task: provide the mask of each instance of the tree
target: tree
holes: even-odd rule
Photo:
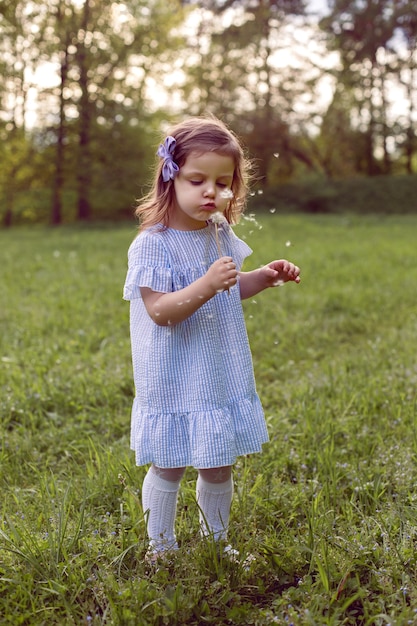
[[[407,0],[398,0],[395,4],[395,20],[397,29],[401,32],[404,41],[406,45],[406,52],[400,63],[399,73],[401,82],[405,87],[408,104],[408,112],[405,131],[406,138],[404,142],[406,165],[406,170],[408,174],[413,174],[413,156],[417,150],[415,129],[417,108],[416,101],[417,77],[416,54],[417,56],[417,8],[414,2]]]
[[[43,142],[47,154],[51,153],[49,146],[55,146],[54,172],[51,215],[51,223],[59,223],[63,217],[62,199],[67,190],[76,190],[77,219],[88,220],[101,193],[101,186],[120,188],[122,177],[113,176],[119,153],[128,160],[122,142],[131,144],[126,135],[135,136],[137,146],[149,141],[149,135],[153,128],[155,103],[148,99],[148,84],[151,77],[156,82],[169,57],[168,48],[178,43],[179,37],[172,32],[182,19],[182,11],[173,11],[174,7],[161,0],[131,0],[123,3],[111,2],[104,5],[94,0],[85,0],[81,5],[70,0],[50,0],[44,19],[43,27],[50,34],[42,49],[43,57],[39,61],[53,63],[59,78],[56,86],[43,89],[39,95],[49,116],[45,121]],[[124,160],[124,165],[130,172],[130,165]],[[114,196],[110,192],[105,198]]]
[[[328,4],[331,8],[331,13],[321,20],[321,27],[331,36],[331,47],[339,52],[342,66],[338,76],[339,83],[353,95],[354,107],[351,112],[352,117],[356,117],[356,127],[365,141],[365,171],[369,176],[381,173],[381,166],[378,161],[378,150],[382,151],[382,171],[388,172],[390,168],[390,157],[388,151],[387,89],[386,84],[393,67],[390,55],[394,54],[393,38],[399,23],[398,3],[391,0],[329,0]]]
[[[17,0],[16,2],[0,5],[0,62],[1,66],[0,79],[0,137],[1,141],[0,156],[0,182],[4,198],[3,204],[4,208],[2,221],[5,226],[10,226],[13,220],[16,196],[21,189],[31,185],[32,178],[29,166],[33,156],[33,146],[26,128],[28,95],[32,86],[31,79],[35,65],[38,36],[38,32],[33,26],[38,20],[42,8],[35,1],[28,6],[25,2]]]
[[[296,98],[304,96],[306,79],[300,68],[284,66],[278,70],[276,59],[294,44],[293,18],[304,16],[305,2],[301,0],[246,0],[238,2],[232,0],[221,2],[212,0],[201,3],[195,14],[198,26],[189,43],[191,52],[185,65],[188,79],[184,87],[184,97],[193,113],[199,114],[205,111],[210,111],[225,120],[242,136],[258,166],[258,176],[264,185],[268,185],[270,173],[276,166],[277,160],[274,154],[279,153],[282,173],[286,170],[287,176],[293,169],[292,162],[294,158],[302,162],[309,168],[314,166],[301,143],[293,140],[293,129],[296,125]]]

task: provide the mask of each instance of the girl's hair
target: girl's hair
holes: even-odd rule
[[[235,166],[231,189],[233,196],[230,200],[224,213],[225,217],[229,223],[235,224],[244,210],[248,188],[249,168],[250,164],[244,154],[243,149],[235,134],[216,118],[194,117],[181,122],[166,133],[176,139],[176,145],[171,157],[180,169],[191,152],[203,153],[208,152],[213,152],[232,157]],[[163,183],[162,174],[163,159],[159,159],[156,169],[154,182],[150,192],[140,201],[135,211],[135,215],[139,218],[142,230],[158,224],[168,227],[169,215],[175,204],[175,193],[173,179]]]

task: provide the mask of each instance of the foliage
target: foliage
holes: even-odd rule
[[[0,396],[2,423],[0,458],[1,517],[0,534],[0,611],[2,624],[108,624],[124,626],[227,624],[273,625],[402,625],[415,622],[416,592],[416,392],[417,366],[415,353],[417,312],[414,291],[408,287],[416,281],[415,248],[416,216],[287,216],[267,215],[244,219],[237,230],[255,250],[245,269],[254,268],[273,257],[289,257],[302,267],[302,283],[270,290],[244,303],[259,392],[264,404],[271,440],[262,454],[239,460],[235,468],[236,493],[233,505],[230,538],[243,556],[256,556],[248,568],[217,558],[212,546],[200,540],[194,495],[195,472],[188,469],[181,492],[177,522],[181,548],[174,563],[149,573],[142,560],[147,545],[139,495],[144,468],[136,469],[129,448],[129,414],[133,394],[128,331],[128,305],[120,299],[126,264],[126,249],[135,234],[135,227],[20,229],[0,232],[1,288],[4,304],[0,312]]]
[[[339,52],[341,64],[334,97],[340,106],[341,95],[348,93],[350,100],[349,113],[350,121],[361,134],[362,140],[361,151],[363,159],[362,163],[356,161],[356,170],[372,175],[391,173],[391,162],[392,156],[388,147],[389,136],[394,137],[389,131],[388,110],[389,87],[393,75],[401,74],[400,84],[407,86],[404,93],[405,99],[409,99],[409,106],[405,122],[407,140],[404,145],[408,151],[408,174],[412,171],[410,158],[413,152],[414,136],[414,113],[413,98],[409,96],[415,89],[415,59],[417,28],[417,11],[414,2],[398,2],[391,0],[376,0],[368,2],[359,2],[355,0],[335,0],[331,5],[331,12],[321,20],[321,26],[328,35],[330,46]],[[397,151],[403,147],[398,128],[394,139]],[[378,158],[378,153],[384,156]]]
[[[169,122],[194,114],[215,113],[241,137],[257,167],[258,180],[267,193],[279,192],[280,185],[322,176],[334,180],[366,175],[411,174],[416,170],[415,116],[417,17],[415,3],[409,0],[360,2],[356,0],[328,0],[328,12],[321,20],[310,13],[307,0],[237,0],[193,2],[182,0],[135,0],[101,3],[94,0],[47,0],[0,2],[0,217],[3,225],[37,222],[57,224],[77,220],[125,217],[148,182],[156,146]]]
[[[263,211],[267,209],[274,213],[302,212],[313,213],[349,213],[363,215],[370,214],[399,214],[416,213],[417,209],[415,198],[416,176],[404,176],[395,176],[360,177],[343,180],[328,180],[320,178],[310,178],[295,184],[287,184],[271,191],[265,190],[261,187],[254,188],[248,204],[249,211]]]

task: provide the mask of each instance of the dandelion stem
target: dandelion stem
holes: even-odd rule
[[[219,233],[218,223],[216,222],[214,223],[215,229],[215,236],[218,253],[219,258],[221,258],[222,257],[222,253],[220,244]],[[228,287],[227,286],[226,290],[229,296],[230,296],[230,291]]]
[[[219,257],[220,259],[222,255],[221,250],[220,242],[219,238],[218,225],[217,223],[214,224],[215,228],[215,235],[216,243]]]

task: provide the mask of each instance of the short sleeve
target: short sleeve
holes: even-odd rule
[[[167,293],[173,290],[172,283],[172,278],[173,274],[170,266],[168,254],[158,234],[151,231],[143,231],[132,243],[128,252],[128,269],[123,291],[123,298],[128,301],[136,299],[141,297],[140,288],[147,287],[157,292]]]

